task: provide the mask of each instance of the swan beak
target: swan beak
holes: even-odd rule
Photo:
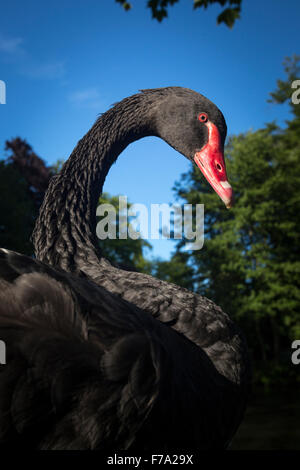
[[[228,181],[225,164],[223,148],[219,132],[216,126],[212,122],[208,121],[206,125],[208,129],[208,140],[204,147],[200,150],[195,152],[194,157],[195,162],[205,177],[215,191],[217,193],[228,209],[234,205],[234,195],[232,187]]]

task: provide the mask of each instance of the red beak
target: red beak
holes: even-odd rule
[[[227,177],[222,144],[220,134],[217,127],[211,122],[207,121],[206,125],[208,129],[208,142],[201,150],[196,152],[193,159],[207,180],[222,200],[228,209],[234,205],[234,196],[232,188],[228,181]]]

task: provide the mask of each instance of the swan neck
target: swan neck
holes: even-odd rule
[[[69,271],[77,271],[82,264],[95,263],[101,256],[99,241],[96,237],[96,210],[106,176],[111,166],[116,160],[120,153],[131,143],[143,137],[156,134],[152,124],[151,114],[153,101],[142,94],[138,94],[122,101],[101,116],[87,134],[80,140],[59,174],[53,177],[46,193],[32,237],[35,249],[36,257],[42,261]]]

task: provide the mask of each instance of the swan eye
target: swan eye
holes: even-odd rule
[[[207,122],[208,118],[208,115],[205,113],[200,113],[198,117],[198,120],[201,122]]]

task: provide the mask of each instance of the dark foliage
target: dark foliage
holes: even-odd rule
[[[54,173],[54,168],[46,166],[44,161],[33,152],[31,146],[23,139],[18,137],[6,142],[5,150],[10,152],[8,156],[5,160],[0,161],[0,190],[1,194],[0,205],[0,246],[18,251],[29,255],[33,255],[33,247],[31,243],[30,238],[39,209],[51,177]]]
[[[241,6],[242,0],[194,0],[193,5],[194,9],[201,8],[206,8],[210,5],[217,3],[223,7],[229,5],[217,16],[217,24],[223,23],[232,28],[235,22],[240,16]],[[148,0],[147,7],[151,10],[152,18],[160,22],[168,16],[168,9],[180,0]],[[126,0],[116,0],[116,2],[121,4],[126,11],[131,10],[131,3]]]

